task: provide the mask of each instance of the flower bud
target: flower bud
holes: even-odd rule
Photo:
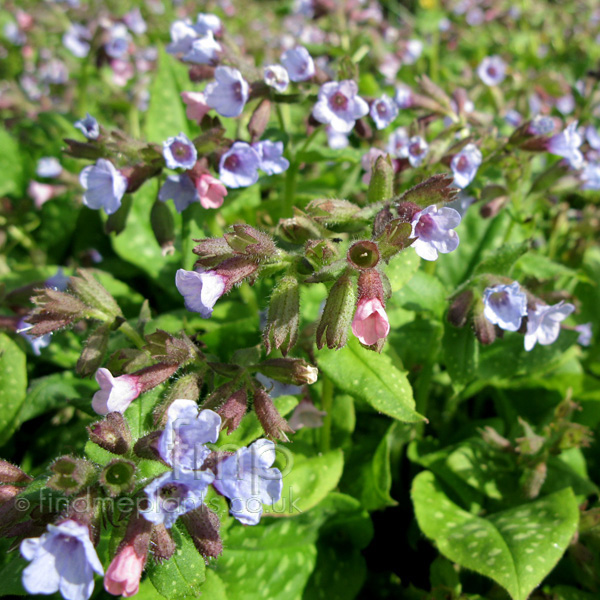
[[[112,327],[110,323],[105,323],[96,328],[87,339],[83,350],[77,362],[76,368],[77,374],[81,377],[87,377],[96,372],[102,363],[107,350],[110,332]]]
[[[138,439],[133,448],[135,455],[141,458],[149,460],[162,460],[158,448],[158,441],[162,434],[161,430],[154,431]]]
[[[175,229],[175,225],[173,216],[169,208],[166,203],[156,200],[152,207],[150,215],[150,224],[156,240],[162,250],[164,256],[174,253]]]
[[[248,124],[248,131],[251,135],[252,141],[258,140],[263,134],[268,124],[271,111],[271,103],[269,99],[265,98],[259,104],[254,111]]]
[[[248,225],[242,224],[233,225],[233,232],[225,233],[224,237],[227,243],[234,252],[236,254],[255,257],[261,259],[272,258],[278,251],[271,237],[259,231]]]
[[[473,292],[470,288],[460,293],[453,301],[448,311],[447,316],[447,321],[456,327],[463,327],[466,323],[474,299]]]
[[[285,357],[289,351],[297,342],[300,317],[299,312],[300,307],[299,300],[299,287],[297,279],[291,276],[287,276],[280,280],[272,292],[268,313],[267,325],[263,332],[263,338],[267,354],[273,349],[280,349]]]
[[[258,269],[259,265],[250,257],[240,256],[235,256],[224,261],[217,267],[211,271],[223,278],[224,282],[224,287],[223,294],[228,292],[237,284],[254,275]]]
[[[306,259],[310,264],[305,266],[318,270],[330,264],[338,258],[339,252],[335,243],[330,240],[307,240],[305,247],[305,255]]]
[[[121,459],[114,459],[106,465],[101,474],[100,479],[100,483],[108,494],[112,497],[116,497],[122,494],[126,494],[132,492],[135,486],[135,477],[136,467],[133,462]]]
[[[221,416],[222,422],[222,429],[227,428],[227,435],[231,434],[234,430],[238,428],[247,410],[247,394],[245,389],[240,389],[229,397],[215,412]]]
[[[105,419],[86,427],[91,441],[106,450],[112,453],[121,455],[129,452],[132,442],[132,438],[127,421],[120,412],[111,412],[107,414]]]
[[[284,441],[289,441],[285,432],[293,433],[293,429],[289,425],[285,419],[280,415],[268,393],[258,384],[253,394],[255,412],[267,437]]]
[[[333,225],[346,224],[352,221],[352,216],[359,211],[359,207],[349,201],[340,199],[320,199],[313,200],[307,205],[306,210],[308,214],[317,222],[325,224],[329,226]]]
[[[193,252],[200,257],[196,262],[196,266],[200,266],[206,268],[212,268],[218,265],[226,259],[233,257],[234,253],[224,238],[206,238],[208,239],[196,240],[199,244],[193,248]]]
[[[538,496],[547,476],[547,465],[545,462],[541,462],[532,468],[526,468],[525,472],[521,480],[521,485],[525,496],[529,499],[534,499]]]
[[[96,309],[105,315],[104,320],[113,320],[118,317],[123,317],[121,310],[114,298],[93,275],[91,270],[79,269],[77,271],[78,276],[72,276],[69,280],[69,286],[78,297],[88,305]]]
[[[367,203],[372,203],[389,200],[393,197],[394,169],[389,158],[381,156],[377,159],[371,171],[371,176],[367,193]]]
[[[34,479],[28,475],[18,467],[4,460],[0,460],[0,483],[28,483]]]
[[[205,558],[215,558],[222,554],[223,546],[219,531],[220,527],[220,521],[218,516],[207,506],[203,505],[202,507],[191,511],[181,516],[181,518],[198,552]]]
[[[354,268],[361,271],[372,269],[379,263],[380,256],[377,244],[371,241],[366,240],[353,243],[350,247],[347,254],[347,262]]]
[[[475,335],[482,345],[487,345],[492,344],[496,338],[496,331],[495,327],[488,319],[484,317],[483,312],[478,311],[473,318],[473,326],[475,330]]]
[[[200,82],[215,78],[214,77],[215,67],[208,65],[194,65],[190,67],[188,74],[191,82]]]
[[[413,240],[411,237],[412,231],[412,226],[400,218],[388,222],[376,239],[378,246],[381,259],[387,262],[398,253],[409,246]]]
[[[256,366],[257,371],[266,376],[286,384],[290,384],[300,386],[306,384],[314,384],[317,380],[318,372],[317,368],[307,363],[304,359],[296,358],[276,358],[265,360]]]
[[[133,166],[123,168],[121,171],[128,181],[127,194],[131,194],[135,192],[148,180],[160,174],[162,169],[161,165],[141,163]],[[150,146],[145,153],[152,154],[153,150]]]
[[[17,486],[9,484],[0,484],[0,504],[2,504],[13,499],[20,493],[24,490]]]
[[[186,363],[195,358],[198,352],[197,348],[189,338],[184,334],[179,337],[159,329],[151,334],[145,336],[146,344],[143,349],[148,352],[153,359],[167,364],[176,365],[181,365]],[[143,369],[135,374],[142,374]]]
[[[509,451],[513,450],[512,445],[510,441],[499,434],[496,430],[489,426],[485,426],[481,432],[482,439],[489,445],[492,446],[495,450]]]
[[[159,524],[155,524],[152,531],[151,540],[153,551],[153,556],[156,561],[160,563],[171,558],[175,553],[177,548],[167,528],[161,523]]]
[[[328,349],[340,349],[347,343],[348,331],[355,307],[356,299],[355,283],[348,273],[345,273],[335,282],[330,291],[316,333],[316,343],[319,350],[324,346],[323,337],[324,333]]]
[[[279,234],[287,241],[297,244],[303,244],[309,240],[314,239],[322,239],[329,236],[329,232],[315,220],[298,209],[294,207],[294,216],[289,219],[281,219],[278,226]]]
[[[70,456],[64,456],[55,460],[49,469],[54,473],[47,482],[47,486],[55,490],[61,491],[67,495],[76,494],[80,492],[90,485],[95,481],[97,474],[94,465],[88,461]]]
[[[375,215],[373,222],[373,237],[379,236],[383,231],[388,223],[394,219],[394,215],[390,209],[389,202]]]

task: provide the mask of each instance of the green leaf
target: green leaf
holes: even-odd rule
[[[158,67],[150,88],[150,103],[146,114],[145,133],[149,142],[161,143],[171,137],[177,135],[181,132],[190,137],[188,122],[185,112],[185,106],[180,96],[181,90],[178,81],[182,70],[187,72],[186,68],[160,46],[159,50]]]
[[[399,254],[391,260],[389,265],[385,269],[385,273],[390,282],[392,293],[396,292],[409,282],[417,271],[420,264],[420,259],[413,250],[407,249]]]
[[[0,179],[0,196],[19,193],[23,184],[23,167],[18,145],[14,138],[2,127],[0,127],[0,148],[2,148],[0,155],[0,172],[4,175]]]
[[[23,587],[21,580],[23,571],[30,563],[17,554],[0,570],[0,581],[2,581],[0,596],[10,596],[14,595],[23,596],[28,596],[28,594]]]
[[[342,391],[365,401],[378,411],[404,422],[418,422],[425,419],[414,410],[415,406],[412,390],[405,373],[394,366],[391,358],[383,354],[378,354],[362,348],[357,340],[352,338],[346,347],[336,352],[324,351],[318,353],[318,366],[335,384]]]
[[[546,256],[535,252],[529,252],[521,257],[516,264],[516,268],[521,275],[525,275],[532,276],[539,280],[550,279],[565,275],[573,277],[577,277],[577,273],[572,269],[562,264],[555,262]]]
[[[442,344],[445,364],[454,384],[465,384],[474,378],[479,361],[479,344],[472,329],[467,326],[460,328],[456,328],[446,322]]]
[[[417,270],[414,274],[393,296],[392,300],[395,304],[408,310],[417,311],[429,311],[440,319],[448,306],[447,298],[448,294],[443,284],[435,277],[421,270]]]
[[[26,362],[26,355],[12,339],[4,333],[0,333],[0,446],[4,444],[19,424],[18,417],[26,396],[27,381]]]
[[[506,589],[514,600],[526,600],[534,588],[538,586],[561,558],[577,529],[579,514],[577,502],[569,487],[533,502],[490,515],[484,518],[468,513],[448,499],[439,482],[431,472],[422,472],[414,479],[411,493],[418,523],[422,531],[436,543],[441,553],[449,559],[490,578]]]
[[[474,275],[484,274],[482,273],[495,274],[505,276],[509,276],[512,268],[518,259],[524,255],[528,250],[530,246],[529,242],[525,242],[518,244],[506,244],[501,246],[488,254],[477,266],[474,271]]]
[[[280,501],[271,506],[265,505],[264,514],[274,516],[298,516],[316,505],[326,497],[328,493],[336,487],[342,474],[344,460],[342,450],[338,449],[312,457],[285,452],[287,463],[283,470],[283,488]],[[284,473],[289,469],[288,474]]]
[[[205,565],[203,557],[199,554],[187,533],[180,530],[177,524],[170,531],[178,549],[172,558],[160,564],[153,561],[149,561],[147,572],[152,583],[158,592],[166,598],[176,600],[188,598],[197,598],[201,592],[202,585],[205,580]]]

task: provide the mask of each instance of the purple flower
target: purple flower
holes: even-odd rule
[[[167,528],[171,528],[179,516],[202,506],[208,487],[214,481],[214,474],[210,471],[189,471],[181,470],[180,472],[170,471],[155,479],[143,489],[149,501],[149,507],[141,511],[145,519],[155,524],[163,524]]]
[[[584,190],[600,190],[600,163],[594,162],[590,162],[585,164],[581,172],[582,188]]]
[[[270,440],[260,439],[248,447],[239,449],[234,456],[229,456],[218,463],[216,476],[213,485],[217,491],[231,500],[230,512],[237,520],[246,525],[257,525],[263,512],[262,504],[268,504],[272,505],[280,499],[282,490],[282,475],[278,468],[270,468],[274,463],[276,456],[275,445]]]
[[[342,133],[349,133],[354,127],[356,120],[366,115],[369,111],[368,104],[357,95],[358,91],[357,84],[351,80],[345,80],[340,82],[329,82],[322,85],[318,94],[318,100],[312,111],[313,117],[318,121],[329,125],[335,130]]]
[[[40,67],[38,71],[38,74],[42,82],[47,84],[60,85],[67,83],[69,76],[69,72],[65,63],[57,59],[51,59]]]
[[[77,121],[74,123],[74,127],[80,130],[86,138],[94,140],[98,138],[100,134],[99,124],[98,124],[97,120],[88,113],[87,113],[85,118]]]
[[[109,57],[117,59],[122,57],[127,54],[127,53],[131,39],[131,37],[125,25],[121,23],[117,23],[112,26],[109,31],[109,38],[104,47],[106,53]]]
[[[436,205],[431,205],[414,215],[411,222],[412,230],[411,236],[418,238],[412,245],[418,255],[425,260],[432,261],[438,259],[438,252],[447,253],[454,251],[458,247],[459,238],[454,229],[460,224],[461,218],[459,213],[452,208],[444,207],[438,209]]]
[[[538,304],[534,309],[528,312],[527,332],[525,336],[524,345],[526,351],[530,351],[538,341],[542,345],[550,345],[556,340],[560,332],[560,322],[567,318],[576,308],[571,304],[561,301],[557,304],[552,306]]]
[[[264,140],[252,145],[259,157],[260,162],[259,169],[270,175],[283,173],[288,169],[290,164],[288,160],[282,156],[283,152],[283,142],[272,142],[268,140]]]
[[[540,115],[536,115],[527,126],[527,132],[531,135],[545,135],[554,131],[554,120],[550,117]]]
[[[90,48],[89,40],[91,40],[91,34],[86,27],[79,24],[72,24],[68,31],[63,36],[62,41],[64,46],[75,56],[79,58],[85,58],[89,52]]]
[[[37,337],[28,336],[27,331],[31,329],[34,325],[29,324],[25,319],[21,319],[17,325],[16,332],[24,338],[29,343],[34,354],[37,356],[41,356],[41,349],[47,347],[51,342],[52,334],[50,333]]]
[[[572,113],[575,107],[575,100],[572,94],[570,93],[560,97],[556,101],[556,107],[559,112],[564,115],[567,115]]]
[[[411,89],[406,86],[402,85],[397,87],[395,93],[394,100],[399,109],[407,109],[412,107],[414,102],[413,93]]]
[[[56,274],[46,279],[44,283],[46,287],[54,289],[60,291],[66,290],[69,284],[70,277],[67,275],[65,275],[62,267],[58,267]]]
[[[221,45],[215,40],[212,33],[208,32],[207,34],[200,37],[192,42],[190,50],[184,54],[183,59],[184,61],[196,64],[215,64],[218,60],[218,54],[222,49]]]
[[[204,271],[202,272],[179,269],[176,274],[176,287],[180,293],[184,298],[186,309],[192,312],[198,312],[202,318],[210,318],[212,314],[215,303],[224,293],[226,284],[225,279],[220,275],[211,271]]]
[[[51,178],[55,178],[59,176],[62,171],[62,167],[59,161],[54,157],[43,157],[38,160],[36,168],[36,174],[38,177]]]
[[[469,143],[458,153],[454,156],[451,162],[451,166],[454,176],[454,184],[458,187],[462,189],[466,187],[472,182],[482,161],[482,154],[475,144]]]
[[[249,86],[238,70],[230,67],[218,66],[215,71],[215,77],[216,81],[208,84],[205,90],[206,104],[215,109],[217,113],[225,117],[236,117],[240,115],[248,99],[249,90]]]
[[[215,443],[218,439],[221,426],[221,417],[216,413],[210,410],[199,411],[196,401],[184,399],[177,399],[168,408],[166,426],[158,441],[158,451],[162,459],[177,470],[195,470],[200,469],[211,451],[205,444],[210,443]]]
[[[583,142],[582,136],[578,133],[577,128],[578,122],[574,120],[566,129],[550,138],[547,143],[547,150],[551,153],[565,158],[569,163],[573,169],[579,169],[583,166],[584,158],[579,148]]]
[[[171,43],[166,46],[167,53],[175,55],[181,54],[185,54],[191,51],[193,42],[198,38],[198,33],[194,27],[189,21],[177,20],[171,24],[170,29]]]
[[[407,148],[409,143],[409,137],[407,129],[403,127],[398,127],[390,136],[386,148],[388,154],[395,158],[406,157],[405,148]]]
[[[257,182],[259,177],[258,170],[260,166],[260,157],[255,149],[246,142],[235,142],[229,150],[221,156],[219,167],[219,174],[221,182],[229,188],[247,187]]]
[[[412,65],[418,60],[422,53],[423,49],[423,43],[419,40],[414,39],[408,41],[402,55],[402,62],[407,65]]]
[[[287,89],[290,79],[287,71],[282,65],[269,65],[264,67],[263,73],[265,82],[269,87],[273,87],[276,91],[282,93]]]
[[[138,376],[126,374],[115,378],[107,368],[99,368],[96,373],[95,378],[101,389],[94,394],[92,401],[92,407],[95,412],[99,414],[107,414],[111,412],[117,412],[124,413],[131,403],[134,400],[139,396],[142,390],[141,383]]]
[[[483,295],[484,313],[485,318],[493,324],[498,325],[501,329],[509,331],[518,331],[521,326],[522,318],[527,315],[527,297],[525,293],[521,291],[518,282],[514,282],[509,285],[500,284],[493,287],[486,288]]]
[[[21,556],[32,563],[23,570],[22,577],[23,586],[29,594],[52,594],[59,591],[65,600],[89,600],[94,588],[94,572],[102,576],[104,572],[90,538],[88,527],[73,520],[66,520],[56,525],[47,525],[47,532],[38,538],[29,538],[22,541],[20,547]]]
[[[331,126],[326,126],[326,133],[328,142],[328,146],[332,149],[342,149],[347,147],[349,143],[348,135],[334,130]]]
[[[86,191],[83,196],[83,203],[88,207],[95,210],[104,209],[106,213],[110,215],[117,211],[121,204],[121,200],[127,189],[128,184],[128,180],[113,166],[111,162],[105,159],[98,159],[95,165],[91,165],[83,169],[79,178],[81,184]]]
[[[199,13],[194,27],[199,35],[215,34],[216,35],[220,33],[222,29],[221,21],[218,16],[208,13]]]
[[[590,346],[592,338],[592,322],[587,323],[578,325],[573,328],[580,334],[577,340],[577,343],[582,346]]]
[[[511,110],[507,111],[504,117],[505,121],[510,125],[514,127],[518,127],[522,123],[523,119],[522,115],[518,111],[514,109],[509,109]]]
[[[290,80],[294,82],[299,82],[309,80],[315,73],[315,67],[314,62],[307,49],[302,46],[297,46],[286,51],[281,55],[281,61],[288,73]]]
[[[389,125],[397,116],[399,111],[398,107],[392,99],[386,95],[384,95],[379,99],[375,100],[372,104],[370,110],[370,114],[378,130],[379,129],[383,129]]]
[[[477,70],[478,75],[485,85],[492,86],[499,85],[504,80],[506,73],[506,64],[501,57],[495,55],[484,58],[478,67]]]
[[[590,125],[585,128],[585,135],[586,139],[591,147],[595,150],[600,150],[600,136],[596,128]]]
[[[183,132],[178,135],[170,138],[163,142],[163,154],[167,167],[174,169],[180,168],[185,169],[189,169],[193,168],[197,160],[197,150],[193,144]]]
[[[135,7],[123,16],[123,20],[131,32],[137,35],[141,35],[145,33],[147,29],[147,25],[143,17],[139,8]]]
[[[429,147],[426,141],[420,136],[413,136],[408,140],[408,144],[402,147],[398,154],[399,157],[409,158],[408,159],[412,167],[418,167],[423,161],[428,152]]]
[[[176,209],[179,213],[183,212],[190,204],[199,200],[198,194],[195,186],[191,178],[186,173],[169,176],[160,189],[158,196],[159,200],[165,202],[171,198],[174,202]]]

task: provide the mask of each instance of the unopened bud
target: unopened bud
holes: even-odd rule
[[[522,487],[524,495],[529,499],[534,499],[538,496],[547,476],[547,465],[544,461],[538,464],[533,468],[528,468],[526,469],[522,479]]]
[[[253,141],[255,141],[261,137],[267,126],[270,118],[271,108],[271,102],[265,97],[259,104],[254,111],[248,124],[248,131],[250,134]]]
[[[122,494],[126,494],[132,492],[135,486],[135,477],[136,467],[133,462],[121,459],[114,459],[106,465],[101,474],[100,479],[100,483],[108,494],[112,497],[116,497]]]
[[[275,358],[266,360],[256,366],[257,371],[270,378],[274,379],[283,383],[300,386],[306,384],[312,384],[317,381],[318,373],[318,369],[308,363],[304,359],[296,358]]]
[[[494,218],[507,204],[509,200],[509,196],[499,196],[482,205],[480,208],[480,213],[481,217],[486,219],[490,218]]]
[[[373,131],[367,120],[363,118],[358,118],[355,123],[354,131],[358,137],[369,140],[373,138]]]
[[[289,441],[285,433],[293,433],[292,429],[284,418],[278,412],[271,398],[262,386],[256,386],[253,396],[254,400],[254,409],[258,419],[267,437],[284,441]]]
[[[334,225],[345,224],[351,221],[354,214],[358,212],[359,208],[354,204],[346,200],[340,199],[320,199],[313,200],[306,206],[306,213],[318,222],[329,226]]]
[[[482,439],[489,445],[498,450],[509,451],[513,449],[512,445],[510,441],[499,434],[496,430],[489,426],[486,426],[481,432]]]
[[[126,167],[121,170],[122,174],[128,179],[128,186],[126,192],[128,194],[134,193],[136,191],[148,180],[160,174],[162,167],[158,165],[142,163],[130,167]],[[145,154],[150,155],[154,154],[154,150],[152,147],[148,147]]]
[[[298,280],[294,277],[289,276],[282,279],[273,290],[269,306],[267,325],[263,333],[263,338],[268,355],[272,349],[280,349],[285,357],[289,351],[297,342],[300,317],[299,290]]]
[[[188,74],[191,82],[200,82],[215,78],[214,77],[215,69],[216,68],[208,65],[194,65],[190,67]]]
[[[201,266],[205,268],[212,268],[218,265],[226,259],[233,257],[233,251],[224,238],[208,238],[194,241],[200,242],[193,249],[194,253],[199,256],[196,262],[196,266]]]
[[[109,336],[111,329],[111,323],[106,323],[98,326],[86,340],[85,345],[76,365],[77,374],[81,377],[87,377],[96,372],[103,362],[108,346]]]
[[[375,217],[373,221],[373,237],[379,236],[383,231],[385,227],[388,223],[394,219],[394,216],[392,212],[388,202],[385,207],[378,212]]]
[[[197,349],[191,340],[184,334],[178,337],[163,330],[158,329],[151,334],[145,336],[146,344],[143,349],[148,352],[153,359],[171,365],[182,365],[196,357]],[[142,373],[141,369],[138,373]]]
[[[328,230],[321,226],[317,221],[298,209],[294,207],[294,217],[287,219],[280,219],[278,228],[280,235],[288,241],[298,244],[303,244],[311,239],[322,239],[328,237],[329,233]]]
[[[0,504],[12,500],[16,496],[23,491],[23,488],[14,485],[8,484],[0,484]]]
[[[410,245],[414,239],[411,238],[412,230],[411,225],[400,218],[389,221],[376,239],[379,249],[381,259],[387,262],[394,256]]]
[[[330,290],[316,334],[316,343],[319,350],[324,346],[323,335],[329,349],[339,349],[346,345],[348,337],[348,331],[356,305],[356,293],[354,281],[347,272],[341,276],[334,284]]]
[[[139,457],[145,459],[163,461],[158,450],[158,442],[163,432],[159,430],[158,431],[154,431],[138,439],[133,448],[134,453]]]
[[[67,144],[67,148],[64,150],[66,154],[76,158],[81,158],[95,160],[105,157],[105,150],[99,145],[92,142],[83,142],[66,138],[63,141]]]
[[[338,258],[339,252],[335,243],[330,240],[307,240],[305,247],[305,254],[306,260],[311,264],[309,266],[316,270],[318,270],[325,266],[329,265]]]
[[[216,411],[221,417],[222,421],[222,429],[227,428],[227,435],[231,434],[234,430],[238,428],[247,410],[247,394],[245,389],[240,389],[229,397]]]
[[[231,249],[237,254],[255,257],[261,259],[270,258],[277,253],[277,248],[270,236],[257,230],[249,225],[241,224],[233,225],[233,232],[225,233],[224,238]]]
[[[47,482],[49,488],[61,491],[67,495],[79,493],[94,482],[97,476],[96,470],[93,464],[85,460],[76,458],[71,456],[64,456],[59,458],[51,465],[50,470],[54,473]]]
[[[477,339],[484,345],[490,345],[496,340],[496,332],[495,327],[489,320],[484,317],[483,312],[479,312],[473,316],[473,325]]]
[[[28,483],[33,480],[33,479],[18,467],[4,460],[0,460],[0,483]]]
[[[151,540],[153,551],[153,556],[156,561],[160,563],[171,558],[175,553],[177,549],[176,545],[165,525],[161,523],[155,525],[152,531]]]
[[[379,250],[377,244],[372,241],[364,240],[353,243],[350,247],[347,254],[347,262],[355,269],[361,271],[373,269],[378,264],[380,257]]]
[[[107,414],[105,419],[86,427],[91,441],[106,450],[112,453],[121,455],[129,452],[132,442],[132,438],[127,421],[120,412],[112,412]]]
[[[150,224],[156,240],[161,248],[164,255],[170,254],[174,251],[175,229],[174,219],[169,208],[166,203],[156,199],[152,207],[150,215]]]
[[[470,288],[460,293],[453,301],[448,311],[447,316],[447,321],[456,327],[462,327],[466,324],[473,301],[474,297],[473,292]]]
[[[394,169],[389,158],[381,156],[377,159],[371,171],[371,177],[367,193],[367,202],[372,203],[389,200],[393,197]]]
[[[71,276],[69,279],[69,286],[78,297],[88,305],[96,309],[105,315],[105,320],[112,320],[118,317],[123,317],[120,307],[114,298],[98,280],[93,275],[93,271],[86,269],[77,269],[77,276]]]
[[[252,278],[260,266],[251,257],[239,256],[235,256],[222,262],[217,268],[212,271],[224,278],[225,286],[223,294],[227,293],[237,284],[248,278]]]
[[[220,520],[216,513],[206,506],[202,506],[185,514],[180,517],[186,528],[198,552],[205,558],[215,558],[222,554],[223,546],[219,531],[220,527]]]

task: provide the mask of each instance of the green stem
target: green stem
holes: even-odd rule
[[[145,346],[145,341],[141,335],[127,322],[124,322],[119,328],[137,347],[141,349]]]
[[[325,452],[329,451],[331,442],[331,432],[332,418],[331,414],[333,405],[333,398],[334,386],[332,381],[326,375],[321,375],[322,387],[322,410],[326,412],[321,430],[321,451]]]
[[[295,204],[295,197],[297,181],[298,166],[296,162],[291,162],[290,166],[287,171],[286,174],[284,190],[284,209],[283,216],[291,216],[293,212],[293,208]]]

